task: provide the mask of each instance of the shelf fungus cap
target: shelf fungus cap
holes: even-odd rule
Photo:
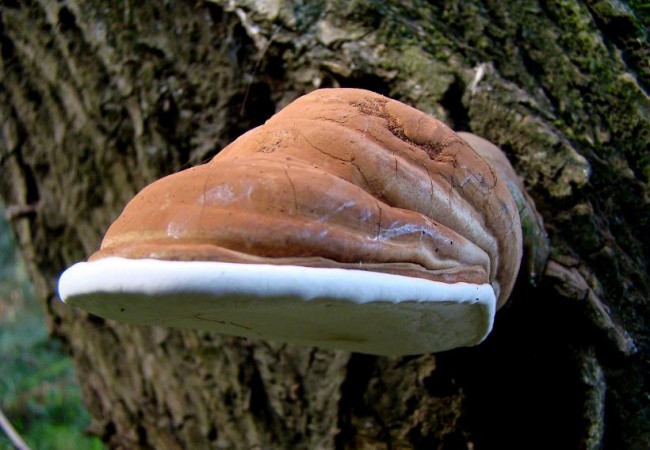
[[[103,317],[131,323],[214,330],[227,334],[385,355],[419,354],[478,344],[491,331],[495,310],[507,301],[518,271],[522,249],[519,215],[510,193],[491,166],[446,125],[415,109],[375,93],[356,89],[322,89],[299,98],[262,125],[241,136],[208,163],[163,178],[146,187],[127,206],[107,232],[100,249],[86,262],[74,265],[62,274],[58,291],[65,302]]]

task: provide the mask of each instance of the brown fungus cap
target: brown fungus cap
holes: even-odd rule
[[[356,89],[321,89],[299,98],[259,127],[241,136],[208,163],[166,177],[146,187],[128,205],[108,231],[100,249],[90,260],[113,256],[190,261],[214,261],[362,269],[446,282],[491,283],[501,307],[511,291],[522,258],[521,228],[517,209],[510,193],[487,162],[447,126],[416,109],[374,93]]]

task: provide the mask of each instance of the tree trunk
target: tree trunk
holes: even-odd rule
[[[157,2],[68,0],[5,0],[1,6],[0,127],[0,189],[38,292],[47,308],[51,333],[63,340],[76,366],[86,403],[94,418],[92,429],[113,448],[372,449],[650,449],[649,277],[647,263],[650,252],[650,74],[647,18],[638,18],[619,0],[495,2],[491,1],[231,0]],[[453,128],[482,135],[505,149],[545,219],[552,255],[543,273],[526,278],[498,317],[491,337],[478,347],[410,358],[386,358],[240,339],[202,332],[128,326],[95,318],[59,302],[55,288],[61,270],[95,252],[107,227],[137,190],[159,177],[206,160],[245,131],[261,123],[293,99],[317,87],[363,87],[406,102],[448,123]]]

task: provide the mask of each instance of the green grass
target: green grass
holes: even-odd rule
[[[49,338],[44,322],[43,311],[34,296],[24,268],[17,254],[14,240],[3,217],[4,213],[0,204],[0,407],[20,435],[33,450],[70,450],[79,449],[99,450],[105,448],[100,441],[85,434],[84,430],[90,423],[90,416],[81,403],[80,391],[74,376],[72,364],[56,340]],[[15,448],[7,437],[0,429],[0,450]]]

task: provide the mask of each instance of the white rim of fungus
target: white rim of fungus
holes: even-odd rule
[[[492,329],[496,306],[494,290],[490,284],[448,283],[371,271],[331,268],[197,261],[176,261],[111,257],[94,261],[75,264],[63,273],[59,281],[59,295],[63,301],[102,317],[138,324],[172,326],[220,331],[227,334],[389,355],[425,353],[478,344]]]

